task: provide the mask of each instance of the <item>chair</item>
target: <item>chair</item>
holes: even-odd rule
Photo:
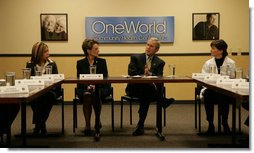
[[[197,85],[197,87],[195,87],[195,119],[194,117],[195,123],[195,128],[197,128],[197,123],[198,125],[198,130],[200,134],[201,131],[201,105],[202,101],[200,97],[200,93],[202,88],[204,87]],[[221,133],[221,112],[219,111],[220,109],[218,108],[218,133]],[[238,109],[239,126],[239,134],[241,131],[241,106],[239,106]],[[198,124],[197,122],[198,119]]]
[[[7,147],[11,145],[11,127],[10,127],[5,131],[0,131],[0,147],[4,147],[7,146]],[[4,136],[6,133],[6,144],[4,141]]]
[[[64,136],[64,90],[65,89],[61,88],[61,94],[57,99],[57,101],[56,99],[57,104],[61,104],[62,114],[61,112],[62,118],[62,131],[61,132]]]
[[[78,125],[77,118],[77,106],[79,102],[80,104],[79,96],[78,98],[77,92],[77,88],[75,88],[75,98],[73,100],[73,132],[75,133],[76,130],[74,129],[76,129]],[[113,87],[111,87],[110,95],[105,98],[105,101],[106,103],[111,102],[111,115],[112,119],[111,117],[112,121],[112,131],[114,131],[114,106],[113,91]]]
[[[124,127],[122,126],[123,124],[123,103],[124,101],[129,102],[130,108],[130,125],[132,125],[132,103],[137,102],[141,101],[140,100],[140,99],[136,97],[132,97],[127,95],[123,95],[125,96],[121,96],[121,109],[120,113],[121,111],[120,118],[120,128]],[[166,125],[166,110],[167,109],[163,108],[164,112],[163,111],[164,117],[164,128]],[[163,96],[165,99],[165,87],[163,87]]]
[[[0,115],[1,119],[0,128],[0,147],[9,147],[11,144],[11,127],[14,121],[17,116],[20,109],[20,105],[17,103],[8,103],[8,102],[0,105]]]
[[[197,120],[199,121],[198,124],[198,128],[200,133],[201,131],[201,101],[200,94],[202,87],[202,86],[197,85],[197,87],[195,87],[195,118],[194,116],[195,124],[195,129],[197,129]],[[198,109],[198,113],[197,111]]]

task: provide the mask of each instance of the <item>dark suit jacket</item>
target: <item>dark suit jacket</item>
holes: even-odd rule
[[[213,25],[209,28],[207,22],[200,22],[195,26],[194,31],[194,40],[214,40],[219,39],[219,35],[217,26]]]
[[[144,69],[146,62],[146,54],[144,53],[142,54],[136,54],[131,56],[131,60],[129,65],[128,68],[128,73],[130,76],[139,75],[144,75]],[[150,72],[151,72],[153,76],[163,76],[163,70],[165,63],[165,62],[156,55],[155,54],[151,62],[151,64]],[[139,84],[128,84],[126,88],[126,91],[127,95],[139,97],[142,94],[144,86]],[[151,84],[149,85],[146,84],[147,87],[152,86]]]
[[[101,58],[95,58],[93,66],[94,65],[96,65],[96,73],[99,74],[103,74],[103,77],[108,77],[108,72],[107,67],[106,60]],[[79,79],[79,75],[82,74],[90,74],[90,70],[89,67],[90,65],[87,58],[85,58],[78,61],[77,62],[76,69],[77,67],[77,76]],[[100,85],[96,85],[96,89],[100,88],[102,96],[103,97],[107,97],[105,96],[109,95],[111,89],[111,85],[109,84],[104,84]],[[83,84],[77,84],[77,93],[80,99],[84,98],[83,97],[83,94],[86,90],[87,92],[87,85]]]
[[[131,60],[129,65],[128,68],[128,73],[130,76],[139,75],[144,75],[144,69],[146,62],[146,54],[144,53],[142,54],[136,54],[131,56]],[[155,76],[163,76],[163,70],[165,63],[163,60],[158,57],[159,56],[154,55],[154,56],[151,62],[151,67],[150,72]]]

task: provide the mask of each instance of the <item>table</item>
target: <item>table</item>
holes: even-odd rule
[[[171,77],[145,78],[125,77],[115,76],[111,76],[100,80],[95,79],[93,80],[81,80],[77,78],[68,78],[61,81],[56,82],[52,84],[48,85],[41,89],[36,89],[31,92],[32,93],[26,94],[4,95],[0,95],[0,103],[15,103],[21,105],[21,125],[22,145],[26,145],[27,141],[26,125],[26,104],[37,98],[43,94],[47,92],[56,86],[63,84],[75,84],[79,83],[84,84],[94,84],[115,83],[193,83],[197,83],[197,84],[222,93],[231,97],[235,99],[233,106],[232,117],[233,115],[232,122],[232,143],[235,144],[236,122],[236,106],[241,104],[243,101],[248,100],[249,96],[249,92],[242,91],[223,86],[218,86],[214,83],[210,83],[206,82],[201,79],[192,79],[191,77],[179,76]],[[162,133],[162,107],[159,102],[157,102],[156,111],[156,125],[157,131],[156,135],[160,137],[161,140],[164,140],[165,138]]]
[[[44,94],[56,86],[58,86],[62,84],[62,81],[57,81],[57,82],[50,84],[48,84],[43,87],[33,88],[33,90],[28,93],[30,94],[16,94],[0,95],[0,104],[8,103],[7,104],[11,103],[16,104],[20,104],[21,106],[21,130],[22,144],[24,147],[27,143],[27,139],[26,141],[27,136],[26,129],[26,107],[27,103],[28,103]],[[29,90],[31,90],[30,88]]]
[[[238,107],[245,101],[249,99],[249,91],[243,90],[234,89],[230,86],[226,85],[225,86],[221,85],[216,85],[216,83],[214,82],[206,82],[202,79],[194,79],[194,83],[195,81],[198,85],[203,86],[207,88],[231,97],[235,99],[233,102],[232,113],[232,144],[235,144],[236,142],[236,109],[237,105]]]
[[[21,128],[22,144],[23,146],[27,145],[27,135],[26,130],[27,132],[26,121],[26,106],[28,102],[30,102],[35,99],[47,92],[56,86],[63,84],[75,84],[79,83],[88,84],[94,84],[115,83],[193,83],[193,79],[186,77],[174,76],[176,77],[169,77],[147,78],[141,78],[127,77],[129,78],[123,77],[108,77],[101,80],[80,80],[77,78],[70,78],[50,84],[47,85],[41,89],[36,89],[32,91],[28,94],[18,94],[4,95],[0,95],[0,104],[3,103],[13,103],[20,104],[21,106]],[[162,134],[162,107],[158,101],[157,105],[156,118],[157,136],[159,136],[163,141],[165,138]]]
[[[193,83],[193,79],[189,77],[182,76],[166,77],[156,77],[158,78],[152,77],[144,77],[140,78],[132,77],[123,77],[113,76],[109,76],[109,77],[102,79],[98,80],[94,79],[96,80],[89,79],[91,80],[81,80],[77,78],[68,78],[64,80],[63,81],[64,84],[78,84],[76,83],[83,84],[96,84],[115,83],[133,83],[137,84],[141,83]],[[162,108],[160,100],[162,100],[163,99],[159,99],[156,106],[156,125],[157,131],[156,135],[162,140],[166,139],[165,138],[162,133]]]

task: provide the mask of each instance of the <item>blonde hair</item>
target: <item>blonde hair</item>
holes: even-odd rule
[[[34,44],[32,48],[31,62],[35,63],[36,64],[40,63],[43,57],[44,51],[49,49],[48,48],[48,47],[45,43],[41,42],[38,42]]]

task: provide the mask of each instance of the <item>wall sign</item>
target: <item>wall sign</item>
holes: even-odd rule
[[[152,37],[156,37],[162,42],[170,42],[170,43],[174,41],[174,16],[167,16],[165,17],[86,17],[86,24],[85,22],[86,28],[86,38],[94,39],[102,43],[143,43],[147,42],[148,38]]]

